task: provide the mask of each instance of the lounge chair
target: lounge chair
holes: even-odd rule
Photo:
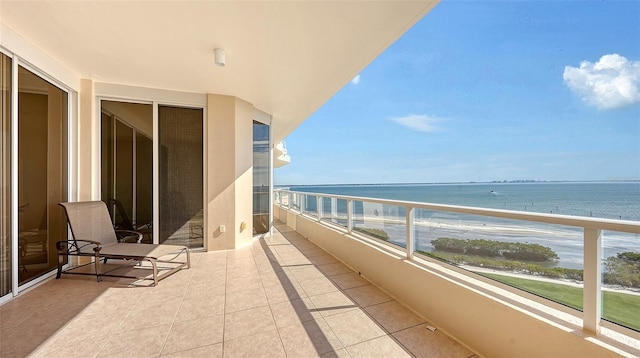
[[[89,265],[95,265],[95,273],[97,280],[101,281],[103,276],[110,277],[120,277],[153,280],[154,287],[158,281],[184,268],[190,268],[190,253],[188,247],[176,245],[135,243],[119,242],[113,226],[105,203],[101,201],[89,201],[87,202],[59,203],[65,210],[72,234],[72,239],[57,242],[56,247],[58,251],[58,269],[56,278],[60,278],[62,273],[71,274],[94,275],[90,272],[79,272],[79,268]],[[118,270],[122,270],[122,266],[103,272],[103,266],[109,259],[130,260],[140,265],[144,260],[151,263],[152,277],[144,276],[120,275],[113,273]],[[67,261],[68,256],[78,256],[93,257],[93,262],[80,265],[63,271],[62,267]],[[167,264],[160,268],[163,272],[162,276],[158,274],[159,268],[158,263]],[[186,260],[176,260],[184,255],[186,255]],[[142,234],[137,233],[139,242],[142,238]],[[140,266],[143,272],[150,271]]]

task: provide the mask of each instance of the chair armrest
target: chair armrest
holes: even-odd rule
[[[126,239],[133,236],[137,236],[137,238],[135,242],[139,243],[141,242],[143,238],[143,234],[139,232],[130,230],[115,230],[116,235],[118,240],[118,242],[130,242]]]
[[[77,240],[71,239],[73,240],[62,240],[56,242],[56,247],[59,252],[63,252],[67,254],[71,253],[72,254],[76,254],[80,252],[84,248],[91,245],[94,245],[93,250],[99,249],[98,251],[102,248],[102,244],[99,242],[91,240]],[[69,250],[70,246],[74,248],[73,250]]]

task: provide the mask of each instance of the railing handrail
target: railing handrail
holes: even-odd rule
[[[306,195],[335,198],[343,200],[362,201],[366,202],[401,206],[413,208],[469,214],[528,221],[577,227],[590,229],[609,230],[636,234],[640,234],[640,221],[623,220],[554,214],[497,209],[453,205],[429,203],[376,198],[341,195],[334,194],[309,192],[285,189],[276,189],[273,191],[298,193]]]

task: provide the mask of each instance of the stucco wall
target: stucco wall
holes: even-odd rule
[[[253,140],[252,131],[252,117],[253,109],[252,105],[235,97],[209,94],[208,99],[207,111],[208,131],[207,135],[208,145],[207,167],[208,175],[208,195],[207,199],[208,213],[207,250],[231,249],[246,246],[252,242],[252,147]],[[242,231],[241,226],[242,222],[246,223],[246,228]],[[223,233],[220,229],[222,224],[225,229]]]
[[[502,298],[498,288],[487,288],[487,284],[467,278],[456,272],[435,264],[421,265],[406,260],[402,251],[388,248],[384,245],[372,244],[327,226],[319,224],[314,220],[300,216],[275,206],[274,211],[276,217],[356,271],[418,314],[474,351],[486,357],[618,357],[615,353],[595,343],[577,326],[555,319],[551,312],[538,312],[519,307],[526,299],[515,302],[506,295]]]

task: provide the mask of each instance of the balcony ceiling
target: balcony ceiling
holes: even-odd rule
[[[87,1],[51,2],[33,1],[0,1],[0,21],[80,77],[102,82],[201,93],[214,93],[240,97],[274,116],[274,141],[281,140],[316,110],[438,3],[434,1],[240,2],[177,1],[173,2],[149,1]],[[227,65],[223,67],[214,66],[213,48],[225,48]]]

